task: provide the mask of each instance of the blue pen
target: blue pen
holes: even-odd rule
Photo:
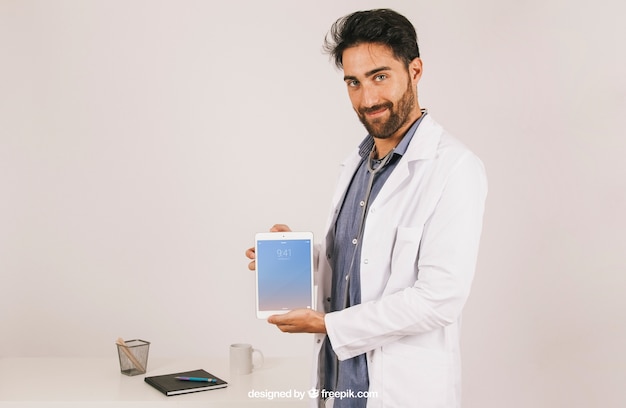
[[[212,378],[192,377],[175,377],[177,380],[186,381],[201,382],[205,382],[216,383],[217,381],[216,379]]]

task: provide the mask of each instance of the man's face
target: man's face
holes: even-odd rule
[[[404,135],[409,126],[419,117],[420,111],[417,103],[416,90],[417,81],[421,75],[421,62],[418,58],[412,62],[408,70],[404,64],[394,56],[392,50],[385,45],[373,43],[365,43],[346,49],[343,53],[344,78],[353,107],[360,120],[373,137],[381,139],[398,138]]]

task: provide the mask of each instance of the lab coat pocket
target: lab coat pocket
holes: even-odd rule
[[[423,228],[409,227],[398,227],[391,260],[391,278],[394,282],[394,286],[399,285],[398,290],[413,285],[417,277],[417,261],[419,249]]]
[[[385,406],[394,407],[446,408],[450,406],[449,386],[451,381],[451,366],[448,353],[437,350],[427,349],[400,342],[395,342],[383,347],[383,379],[383,398]]]

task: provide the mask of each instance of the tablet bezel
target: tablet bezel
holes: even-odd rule
[[[260,310],[259,281],[259,265],[263,268],[263,259],[259,264],[258,254],[258,242],[265,240],[276,240],[280,241],[293,240],[310,240],[310,245],[309,249],[310,253],[310,291],[308,301],[311,310],[315,310],[314,295],[314,267],[313,256],[314,250],[313,237],[313,233],[308,231],[291,231],[289,232],[264,232],[255,234],[255,252],[257,257],[256,261],[255,280],[255,293],[256,297],[255,301],[256,315],[258,319],[266,319],[271,315],[288,313],[290,310],[285,309],[279,310]]]

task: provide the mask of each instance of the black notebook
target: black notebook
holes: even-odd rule
[[[157,376],[145,377],[145,381],[152,386],[163,393],[168,396],[203,391],[227,387],[227,382],[202,369],[196,370]],[[190,377],[213,378],[217,381],[213,383],[205,382],[184,381],[174,378],[176,377]]]

